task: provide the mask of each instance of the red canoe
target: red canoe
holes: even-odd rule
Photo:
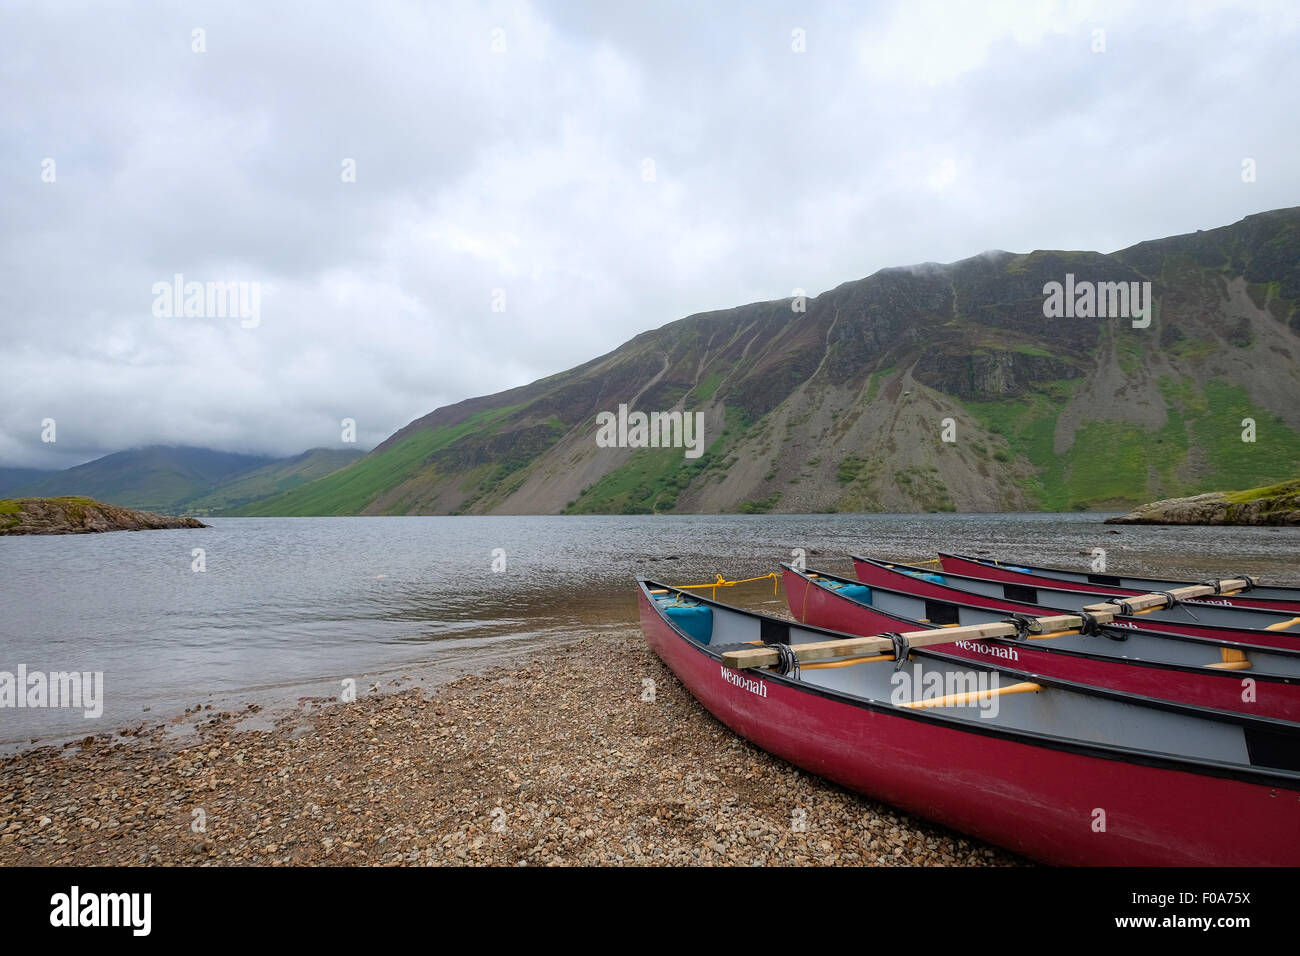
[[[1208,641],[1142,632],[1142,639],[1115,628],[1114,637],[1081,635],[1078,630],[1057,632],[1048,637],[992,638],[941,645],[944,651],[966,659],[1006,664],[1037,674],[1167,700],[1294,722],[1300,721],[1300,651],[1242,652],[1229,670],[1224,668],[1220,649]],[[795,620],[825,629],[861,635],[922,630],[937,626],[961,626],[1006,620],[1007,614],[969,605],[944,605],[945,623],[926,620],[924,615],[935,612],[925,599],[901,592],[863,585],[822,571],[803,571],[782,563],[785,596]],[[1261,671],[1271,665],[1292,675]]]
[[[651,648],[703,706],[732,730],[775,755],[863,794],[1044,862],[1081,865],[1300,865],[1300,737],[1294,725],[1149,700],[1041,678],[955,659],[931,649],[914,649],[902,671],[886,656],[789,673],[734,670],[721,664],[723,651],[758,643],[785,646],[844,639],[843,635],[737,609],[645,580],[638,581],[641,629]],[[960,697],[893,699],[910,667],[942,671],[946,678],[1011,682],[992,691],[1002,706],[991,716],[980,706],[948,705]]]
[[[939,552],[941,569],[946,572],[1028,586],[1058,587],[1109,595],[1133,595],[1165,591],[1188,586],[1191,582],[1135,577],[1023,565],[975,557]],[[1247,591],[1241,591],[1208,597],[1187,599],[1186,604],[1202,604],[1275,611],[1300,616],[1300,589],[1283,587],[1256,586]]]
[[[853,559],[857,576],[862,583],[905,590],[923,596],[1012,612],[1040,615],[1047,609],[1076,612],[1087,605],[1104,601],[1103,596],[1046,588],[1026,589],[1019,585],[989,581],[951,574],[936,574],[923,568],[884,562],[854,554]],[[1237,644],[1286,649],[1300,648],[1300,632],[1289,630],[1272,630],[1174,620],[1154,612],[1149,614],[1116,617],[1113,625],[1133,629],[1154,629],[1164,632],[1203,637],[1227,644]],[[1275,620],[1280,616],[1265,612],[1230,609],[1213,609],[1232,611],[1250,620],[1257,614]]]

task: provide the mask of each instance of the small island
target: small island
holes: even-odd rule
[[[81,534],[106,532],[209,527],[195,518],[166,516],[109,504],[85,497],[70,496],[50,498],[21,498],[0,500],[0,535],[59,534]]]
[[[1107,524],[1233,525],[1300,525],[1300,478],[1273,485],[1241,491],[1213,492],[1189,497],[1163,500],[1143,505],[1127,514],[1106,519]]]

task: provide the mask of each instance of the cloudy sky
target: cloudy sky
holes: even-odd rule
[[[807,290],[811,295],[886,266],[958,259],[988,249],[1081,248],[1111,251],[1144,239],[1226,224],[1253,212],[1300,203],[1300,9],[1293,3],[645,3],[270,3],[10,3],[0,13],[0,465],[62,467],[122,448],[162,442],[281,454],[340,442],[340,420],[354,418],[363,448],[438,406],[561,371],[683,315]],[[180,273],[186,282],[246,282],[261,295],[255,315],[160,315],[156,287]],[[42,420],[55,419],[57,442],[42,443]],[[1257,180],[1242,182],[1248,157]]]

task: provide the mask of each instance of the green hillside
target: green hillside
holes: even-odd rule
[[[327,477],[230,511],[234,515],[251,516],[306,515],[343,515],[359,513],[370,502],[401,484],[429,455],[501,418],[510,409],[500,409],[478,414],[455,426],[442,426],[419,432],[375,452]]]
[[[153,446],[111,454],[63,471],[43,473],[12,492],[14,497],[50,498],[64,496],[89,497],[123,507],[170,514],[220,514],[232,508],[316,480],[363,456],[363,451],[351,449],[315,449],[287,459],[222,452],[210,449],[178,446]]]
[[[210,492],[223,482],[272,463],[274,458],[222,452],[204,448],[177,446],[152,446],[108,455],[84,464],[48,475],[14,492],[13,497],[50,498],[64,496],[84,496],[123,507],[165,513],[183,512],[187,502]]]
[[[1167,421],[1161,428],[1144,428],[1136,424],[1112,420],[1086,420],[1076,429],[1069,447],[1058,453],[1053,445],[1060,412],[1078,380],[1041,384],[1028,394],[999,402],[971,402],[966,407],[994,434],[1006,439],[1011,451],[1029,460],[1037,472],[1024,488],[1038,508],[1053,512],[1089,507],[1102,509],[1129,507],[1151,498],[1181,497],[1221,487],[1264,484],[1300,471],[1300,434],[1279,416],[1251,401],[1244,388],[1220,381],[1199,382],[1192,378],[1159,378],[1158,386],[1167,403]],[[1255,442],[1242,442],[1242,420],[1254,418],[1257,429]]]
[[[235,479],[221,484],[216,490],[185,503],[186,511],[191,514],[224,514],[262,499],[281,493],[332,473],[358,460],[364,454],[361,450],[317,448],[282,461],[277,461],[241,475]]]

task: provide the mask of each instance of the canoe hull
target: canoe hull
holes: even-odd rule
[[[963,641],[931,646],[931,650],[982,663],[998,663],[1046,676],[1140,695],[1259,716],[1300,722],[1300,682],[1251,680],[1248,672],[1203,672],[1170,669],[1154,664],[1052,652],[1031,641],[1013,642]],[[892,631],[925,629],[924,623],[902,623],[899,619],[817,585],[788,568],[783,568],[785,593],[792,614],[802,623],[852,634],[869,635]]]
[[[1300,862],[1300,793],[1245,781],[1107,758],[1068,749],[1058,749],[867,706],[768,675],[740,675],[723,667],[717,658],[670,626],[641,588],[639,597],[641,626],[649,646],[701,704],[729,728],[770,753],[857,792],[1043,862],[1071,865],[1213,865],[1230,866],[1295,865]]]

